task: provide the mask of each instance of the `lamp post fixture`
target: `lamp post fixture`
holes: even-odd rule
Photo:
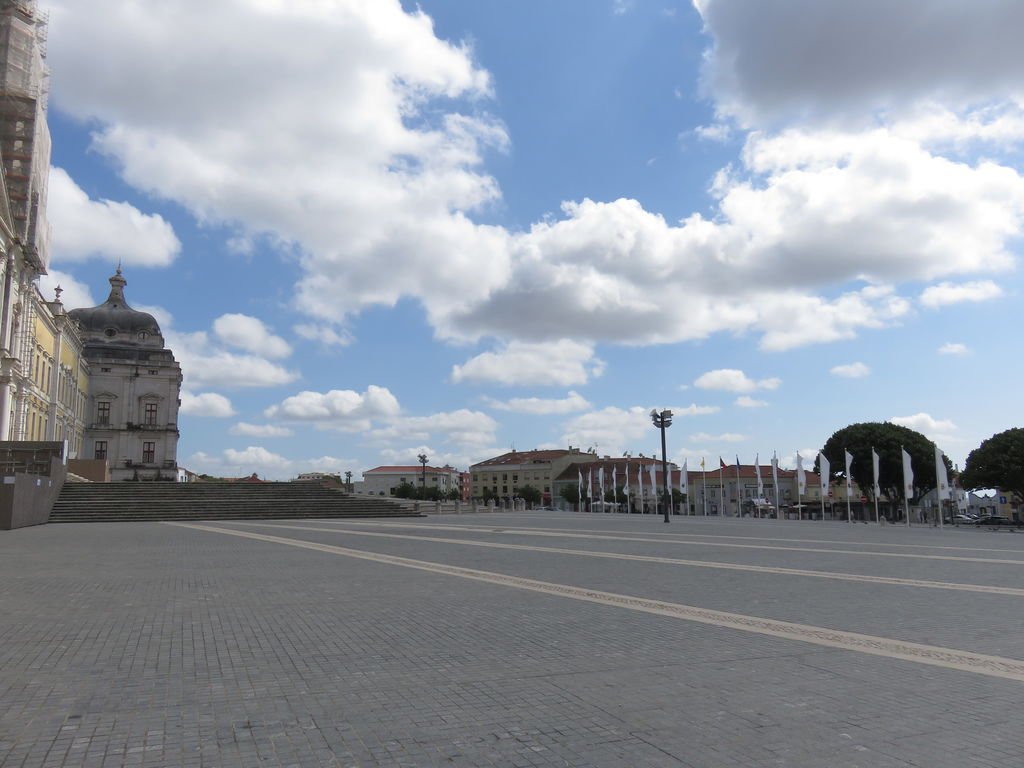
[[[346,485],[346,491],[350,493],[352,492],[352,486],[351,482],[352,472],[350,471],[345,471]]]
[[[426,464],[429,458],[424,454],[419,454],[418,459],[422,466],[421,482],[422,490],[422,495],[425,499],[425,491],[426,485],[425,472]]]
[[[669,494],[665,430],[672,425],[672,412],[666,409],[659,412],[653,408],[650,414],[654,426],[660,429],[661,435],[663,477],[664,523],[670,523],[670,510],[671,498]]]

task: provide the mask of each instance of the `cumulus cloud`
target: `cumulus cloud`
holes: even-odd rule
[[[182,389],[180,396],[181,402],[180,409],[181,413],[193,416],[221,418],[225,418],[235,415],[235,411],[230,400],[225,396],[211,392],[195,394]]]
[[[890,419],[892,423],[918,431],[934,441],[948,440],[956,430],[956,426],[951,420],[943,419],[937,419],[924,411],[910,416],[897,416]]]
[[[651,407],[636,406],[625,408],[611,406],[574,417],[565,424],[565,431],[562,437],[562,444],[577,445],[586,448],[594,447],[600,454],[615,455],[621,453],[646,437],[652,442],[656,442],[656,431],[652,425],[650,414]],[[683,407],[678,406],[669,408],[677,419],[682,417],[711,414],[718,411],[717,407],[693,404]]]
[[[566,397],[561,399],[529,398],[515,398],[505,401],[501,401],[488,398],[485,400],[489,406],[495,409],[535,415],[564,414],[588,409],[592,406],[585,398],[575,391],[570,391]]]
[[[845,378],[862,378],[870,375],[870,368],[865,364],[861,362],[854,362],[854,363],[838,365],[831,368],[830,373],[835,376]]]
[[[96,306],[97,302],[94,299],[88,286],[80,282],[68,273],[50,268],[47,273],[39,277],[39,290],[47,300],[51,300],[56,296],[55,291],[59,286],[62,290],[61,300],[66,310]]]
[[[963,355],[968,353],[969,349],[965,344],[961,343],[951,342],[944,344],[938,348],[938,353],[945,355]]]
[[[744,408],[753,408],[766,407],[769,403],[766,401],[754,398],[748,395],[741,395],[733,402],[736,406]]]
[[[273,438],[274,437],[288,437],[293,435],[293,431],[285,427],[264,424],[260,425],[243,422],[238,422],[229,429],[230,434],[244,436]]]
[[[729,443],[742,442],[748,439],[747,436],[736,433],[724,433],[717,435],[702,432],[690,435],[690,440],[696,442],[701,442],[720,443],[724,442]]]
[[[549,385],[566,386],[582,384],[603,373],[604,362],[594,357],[594,351],[591,345],[564,339],[549,343],[529,343],[514,341],[495,352],[486,352],[472,358],[462,365],[453,366],[452,381],[456,383],[467,382],[479,383],[486,382],[507,385]]]
[[[144,267],[164,267],[170,265],[180,253],[181,245],[171,225],[159,215],[143,213],[129,203],[106,200],[92,200],[63,169],[55,167],[50,171],[47,209],[53,232],[52,249],[55,259],[62,263],[84,261],[93,258],[101,258],[112,263],[123,262],[131,266]]]
[[[255,353],[273,359],[288,357],[292,351],[290,346],[284,339],[271,333],[261,320],[244,314],[231,313],[222,315],[213,322],[213,332],[222,343],[251,353]]]
[[[399,402],[387,388],[371,385],[362,393],[351,390],[331,390],[325,393],[304,391],[287,398],[279,404],[266,409],[263,414],[269,418],[289,421],[313,423],[318,429],[338,429],[344,431],[364,431],[369,429],[374,420],[399,416],[400,408]]]
[[[1024,73],[1024,58],[1015,32],[1024,26],[1024,6],[1014,0],[990,0],[981,7],[968,3],[921,0],[861,0],[853,3],[812,0],[778,0],[772,3],[696,0],[695,4],[715,42],[707,57],[706,81],[720,111],[747,123],[800,119],[863,118],[878,111],[894,111],[922,101],[942,101],[958,105],[983,103],[1010,93],[1019,93]]]
[[[782,382],[780,378],[772,377],[756,380],[749,378],[742,370],[734,369],[716,369],[703,374],[695,380],[694,385],[702,389],[719,390],[740,393],[746,393],[761,389],[766,390],[776,390]]]
[[[309,323],[301,323],[293,326],[293,330],[298,337],[308,340],[318,342],[328,347],[334,346],[341,347],[350,345],[353,339],[349,333],[326,325],[320,325]]]
[[[437,439],[462,446],[471,446],[488,445],[494,442],[498,423],[491,417],[483,412],[466,409],[460,409],[455,411],[437,413],[425,416],[391,417],[385,425],[368,433],[370,439],[384,442]]]
[[[996,283],[986,280],[956,284],[945,282],[928,287],[921,293],[920,301],[925,307],[936,308],[947,305],[966,302],[981,302],[1002,296],[1002,290]]]
[[[566,201],[560,213],[516,232],[475,220],[501,199],[497,182],[481,168],[486,151],[508,146],[505,128],[486,113],[492,85],[468,46],[441,41],[423,11],[404,12],[398,0],[355,3],[326,0],[283,14],[277,4],[247,0],[216,4],[196,19],[185,0],[169,0],[144,19],[127,0],[52,0],[51,61],[64,76],[55,82],[54,103],[73,116],[96,125],[94,148],[115,161],[126,183],[183,205],[202,221],[229,222],[243,244],[260,240],[300,251],[296,306],[311,317],[304,337],[339,345],[346,319],[368,307],[417,299],[439,338],[474,342],[491,337],[506,345],[453,368],[452,379],[579,386],[602,370],[592,353],[596,343],[649,344],[703,339],[717,333],[750,334],[768,351],[839,340],[897,323],[911,308],[898,285],[1009,269],[1024,213],[1024,181],[1016,169],[987,160],[942,155],[942,142],[1024,136],[1024,118],[1007,107],[964,113],[957,94],[992,94],[993,100],[1019,91],[1018,44],[997,56],[1019,17],[1010,0],[994,0],[989,13],[954,10],[920,13],[925,1],[852,3],[782,0],[782,6],[702,0],[697,4],[713,40],[707,80],[721,117],[714,126],[800,112],[809,104],[833,113],[914,101],[915,109],[894,122],[869,112],[870,128],[849,120],[800,128],[785,122],[746,134],[743,156],[714,179],[712,211],[671,222],[632,199]],[[566,360],[525,349],[522,367],[508,366],[515,344],[574,344]],[[880,42],[884,65],[865,55],[864,39]],[[927,66],[939,48],[950,59],[933,71]],[[226,134],[224,113],[247,129]],[[991,48],[986,37],[994,17],[1001,32]],[[246,29],[227,43],[215,29]],[[927,111],[922,96],[951,102]],[[937,36],[924,41],[919,16]]]

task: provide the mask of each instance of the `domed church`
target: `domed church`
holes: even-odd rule
[[[180,405],[181,369],[171,350],[167,349],[158,323],[152,315],[132,308],[125,300],[124,289],[127,283],[119,268],[109,280],[111,288],[107,301],[95,307],[72,310],[67,314],[77,323],[83,344],[83,353],[90,367],[89,392],[81,458],[106,459],[113,480],[175,480],[177,473],[178,410]]]

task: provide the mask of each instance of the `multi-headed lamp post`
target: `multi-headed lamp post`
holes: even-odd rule
[[[666,409],[659,412],[654,408],[650,413],[654,426],[660,429],[661,433],[662,460],[663,470],[663,488],[664,520],[665,524],[670,522],[670,510],[671,496],[669,495],[666,441],[665,430],[672,425],[672,412]]]
[[[425,469],[428,458],[425,454],[419,454],[418,459],[422,466],[421,483],[423,496],[425,497],[426,480],[425,479]]]

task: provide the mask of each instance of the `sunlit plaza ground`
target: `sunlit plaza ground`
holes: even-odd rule
[[[688,519],[563,513],[494,513],[393,521],[51,525],[0,534],[0,766],[815,766],[1002,766],[1018,768],[1024,760],[1024,584],[1024,533],[804,521]]]

